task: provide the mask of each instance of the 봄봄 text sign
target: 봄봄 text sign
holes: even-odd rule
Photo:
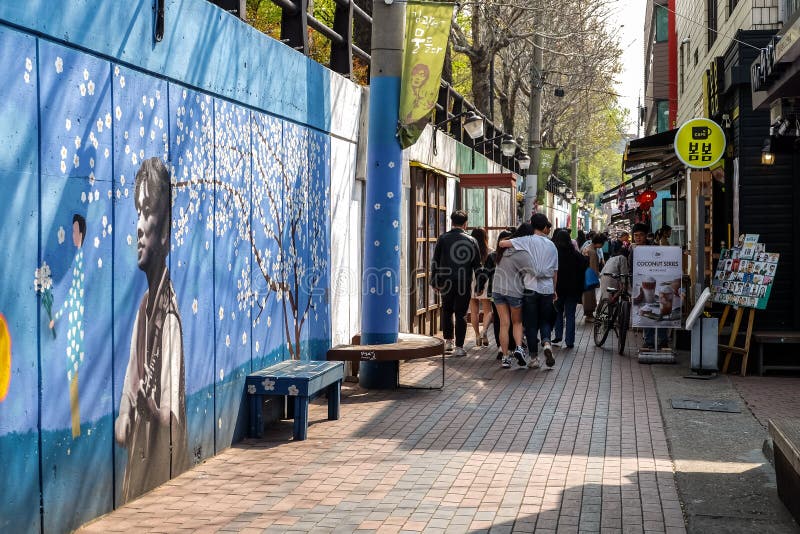
[[[724,154],[726,146],[726,139],[722,128],[714,121],[704,118],[696,118],[685,122],[677,131],[674,142],[674,150],[679,160],[684,164],[692,168],[708,168],[718,162]]]

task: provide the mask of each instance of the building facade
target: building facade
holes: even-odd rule
[[[674,128],[677,115],[677,72],[676,68],[677,38],[675,23],[674,0],[648,0],[646,8],[644,36],[644,82],[645,94],[641,120],[644,127],[644,135],[650,135]]]

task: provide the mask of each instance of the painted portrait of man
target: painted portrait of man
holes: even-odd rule
[[[148,288],[141,300],[133,322],[129,358],[122,391],[118,416],[115,422],[115,440],[129,452],[122,488],[122,501],[126,502],[168,480],[188,467],[183,340],[181,321],[176,297],[167,266],[167,258],[170,248],[171,208],[171,189],[169,173],[161,160],[153,158],[144,161],[136,174],[134,200],[137,213],[137,265],[146,277]]]

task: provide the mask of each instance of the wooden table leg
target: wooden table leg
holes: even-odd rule
[[[742,317],[744,309],[739,307],[736,311],[734,322],[728,344],[731,347],[735,346],[735,342],[738,335],[738,331],[740,327]],[[722,373],[727,373],[731,357],[733,353],[730,351],[726,351],[725,355]]]
[[[742,359],[741,376],[745,376],[746,374],[749,350],[754,321],[755,310],[752,307],[749,311],[748,325],[747,328],[744,349],[745,351]]]
[[[294,396],[294,417],[293,434],[294,440],[301,441],[307,438],[309,399],[308,397]]]
[[[249,435],[254,438],[258,438],[262,437],[262,433],[263,425],[261,409],[261,397],[257,395],[249,395],[250,407],[250,429]]]
[[[327,388],[328,406],[328,420],[338,420],[340,417],[340,409],[341,389],[342,381],[338,381],[326,387]]]

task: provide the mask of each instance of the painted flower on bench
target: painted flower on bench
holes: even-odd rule
[[[297,396],[299,391],[297,387],[294,385],[290,385],[287,390],[289,395],[292,396]]]
[[[275,381],[268,379],[270,378],[265,378],[262,382],[263,388],[267,391],[274,391]]]
[[[255,385],[250,384],[249,386],[248,384],[248,394],[254,394],[256,393],[256,389]]]

